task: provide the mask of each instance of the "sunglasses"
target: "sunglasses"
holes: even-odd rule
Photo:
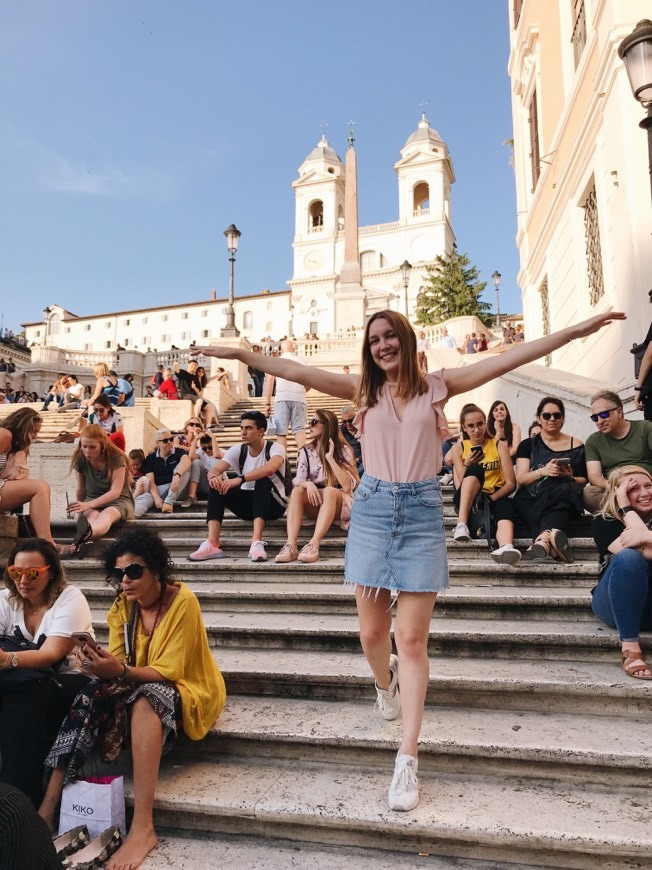
[[[310,427],[314,427],[315,425],[322,424],[323,426],[323,421],[322,421],[317,418],[314,418],[309,421],[309,425]]]
[[[354,419],[352,418],[353,419],[344,420],[342,421],[345,426],[352,427],[354,424]]]
[[[164,443],[164,444],[173,442],[174,438],[172,437],[167,437],[169,438],[165,438],[159,439],[158,443]]]
[[[131,580],[137,580],[141,578],[147,566],[136,563],[133,563],[128,565],[124,570],[115,565],[111,571],[111,577],[119,582],[123,580],[124,576]]]
[[[542,412],[540,416],[543,420],[548,421],[552,419],[555,420],[560,420],[563,418],[563,414],[560,412]]]
[[[93,412],[97,414],[102,414],[100,413],[107,412],[108,414],[109,409],[103,406],[93,407]]]
[[[14,581],[19,580],[21,576],[26,576],[28,580],[33,581],[39,579],[42,574],[52,567],[48,565],[41,567],[31,567],[21,568],[13,565],[7,567],[7,575]]]
[[[590,415],[590,419],[594,422],[596,422],[600,419],[607,419],[613,411],[618,410],[617,408],[612,408]]]
[[[187,427],[197,427],[202,428],[202,424],[198,422],[189,422],[187,425]]]

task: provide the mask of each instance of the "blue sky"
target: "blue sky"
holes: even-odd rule
[[[457,180],[452,189],[452,223],[459,250],[467,252],[489,284],[484,296],[495,305],[491,272],[502,272],[501,311],[519,312],[514,178],[505,141],[512,136],[509,83],[506,71],[509,46],[507,0],[340,0],[319,4],[296,0],[241,0],[235,4],[217,0],[23,0],[0,5],[0,238],[0,310],[6,327],[40,319],[44,306],[57,303],[80,315],[209,298],[211,287],[224,296],[228,286],[228,257],[222,231],[234,221],[242,233],[236,266],[236,294],[283,289],[291,276],[294,199],[290,184],[324,130],[333,148],[344,157],[348,120],[355,120],[360,224],[389,222],[398,216],[397,187],[393,164],[423,111],[449,147]]]

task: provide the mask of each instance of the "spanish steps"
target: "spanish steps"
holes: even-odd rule
[[[172,552],[179,575],[199,596],[211,645],[227,684],[228,706],[205,740],[195,744],[182,738],[174,752],[163,761],[156,801],[156,822],[164,838],[143,866],[147,868],[193,868],[216,866],[251,868],[476,868],[639,868],[652,866],[652,837],[647,830],[651,810],[652,728],[649,685],[627,677],[620,668],[617,634],[595,621],[589,605],[598,565],[586,517],[576,524],[571,542],[578,558],[573,565],[521,562],[515,569],[492,563],[485,543],[449,544],[451,587],[438,601],[430,633],[430,681],[419,755],[420,803],[412,813],[389,812],[386,796],[400,733],[400,721],[386,722],[374,712],[375,690],[359,645],[353,592],[342,584],[345,535],[336,527],[327,535],[318,564],[274,565],[273,558],[285,539],[283,519],[268,526],[269,562],[255,565],[247,561],[249,527],[228,514],[222,536],[226,559],[195,564],[186,558],[205,536],[204,503],[168,516],[149,514],[140,522],[160,533]],[[106,642],[105,614],[112,600],[93,545],[83,559],[68,563],[69,577],[89,596],[99,641]],[[225,447],[240,440],[237,423],[243,407],[259,406],[261,399],[235,405],[221,420],[219,440]],[[340,401],[309,393],[309,413],[319,406],[339,410]],[[47,415],[43,437],[66,426],[65,415]],[[451,488],[444,488],[448,537],[454,523]],[[72,522],[54,527],[57,539],[71,539]],[[515,544],[523,549],[530,543],[522,536]]]

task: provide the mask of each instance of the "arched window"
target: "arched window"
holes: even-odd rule
[[[60,316],[57,314],[52,314],[49,320],[49,331],[50,335],[54,335],[59,334],[60,330]]]
[[[243,315],[243,330],[251,330],[253,327],[253,311],[245,311]]]
[[[310,204],[309,211],[309,228],[314,231],[323,228],[323,223],[324,215],[323,202],[320,200],[315,200]]]
[[[413,189],[413,209],[415,216],[425,213],[427,214],[430,206],[429,199],[429,185],[425,182],[418,182]]]
[[[360,265],[361,271],[365,272],[374,271],[377,267],[377,253],[374,251],[365,251],[360,254]]]

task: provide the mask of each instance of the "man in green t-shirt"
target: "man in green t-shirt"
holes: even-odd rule
[[[614,468],[630,465],[640,466],[652,474],[652,422],[644,420],[629,421],[624,418],[623,405],[618,393],[608,390],[604,390],[595,394],[591,400],[591,418],[596,424],[598,431],[589,436],[585,444],[586,460],[589,484],[584,491],[584,502],[587,509],[593,513],[597,511],[607,486],[607,478]]]

